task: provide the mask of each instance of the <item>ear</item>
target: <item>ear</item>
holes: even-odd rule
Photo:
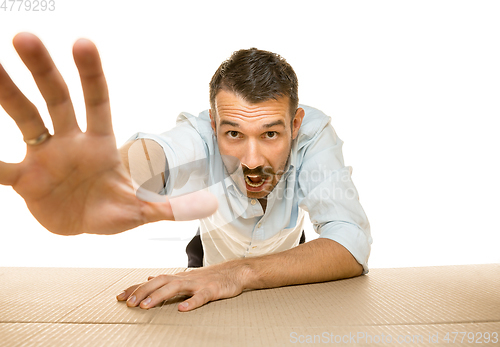
[[[216,136],[216,127],[215,120],[212,114],[212,110],[210,108],[209,110],[209,114],[211,121],[211,126],[214,133]]]
[[[295,114],[295,116],[292,122],[292,139],[295,139],[298,135],[298,133],[304,117],[305,116],[305,112],[302,108],[298,108]]]

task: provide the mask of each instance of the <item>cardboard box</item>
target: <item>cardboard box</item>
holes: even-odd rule
[[[500,345],[500,264],[388,269],[372,269],[368,275],[346,280],[245,292],[234,298],[216,301],[190,312],[178,312],[177,305],[183,298],[174,298],[152,309],[128,308],[124,302],[117,302],[114,297],[128,286],[145,281],[149,275],[180,272],[187,269],[83,269],[61,268],[0,268],[0,346],[258,346],[287,346],[314,343],[319,345],[386,346],[397,345],[434,346],[451,345]]]

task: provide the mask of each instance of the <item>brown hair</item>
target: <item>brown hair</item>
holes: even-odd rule
[[[215,103],[216,94],[221,90],[231,91],[251,103],[257,103],[281,97],[288,97],[290,101],[289,109],[292,119],[298,106],[298,82],[297,77],[292,67],[280,55],[270,52],[253,48],[248,49],[244,49],[234,52],[231,57],[221,64],[213,76],[210,83],[210,105],[213,113],[216,114]]]

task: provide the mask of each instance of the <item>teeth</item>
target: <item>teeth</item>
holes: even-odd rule
[[[265,181],[264,179],[261,179],[261,182],[257,183],[253,183],[248,177],[249,176],[245,176],[245,180],[248,185],[252,187],[258,187],[262,185]]]

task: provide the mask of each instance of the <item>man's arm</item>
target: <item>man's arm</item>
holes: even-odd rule
[[[322,282],[353,277],[361,275],[363,271],[363,267],[359,264],[348,250],[338,243],[330,239],[324,238],[319,238],[297,246],[289,250],[256,258],[248,258],[240,262],[246,274],[244,281],[244,285],[245,289],[257,289],[270,288],[291,285],[309,283]]]
[[[129,157],[129,151],[130,147],[134,144],[135,141],[132,141],[125,143],[123,146],[118,149],[119,151],[120,157],[123,164],[128,172],[130,172]]]
[[[116,146],[116,142],[112,127],[108,91],[98,52],[94,44],[87,40],[78,40],[73,47],[74,57],[81,79],[87,113],[87,130],[83,133],[78,126],[67,86],[42,42],[34,35],[23,33],[14,37],[14,45],[22,60],[31,72],[38,87],[47,104],[54,128],[54,134],[37,145],[32,141],[47,133],[46,127],[35,106],[27,99],[0,65],[0,104],[17,124],[28,144],[26,156],[22,163],[14,164],[0,162],[0,184],[9,185],[23,197],[31,213],[46,228],[55,234],[70,235],[85,233],[110,234],[122,232],[150,222],[179,219],[197,219],[211,215],[217,208],[216,199],[203,192],[182,196],[174,201],[150,202],[139,199],[132,184],[130,174],[123,164]],[[174,217],[173,207],[174,203],[176,212]]]
[[[329,239],[320,238],[300,245],[292,249],[278,253],[257,257],[233,260],[218,264],[173,275],[162,275],[152,278],[148,282],[130,287],[116,298],[121,301],[126,300],[129,306],[139,306],[143,308],[151,308],[161,302],[177,295],[192,295],[192,297],[179,304],[178,309],[182,311],[189,311],[199,307],[210,301],[237,296],[245,289],[259,289],[279,287],[288,285],[321,282],[352,277],[362,274],[363,270],[348,250],[338,243]]]
[[[155,141],[148,139],[138,139],[125,143],[119,150],[121,160],[127,171],[130,175],[137,185],[150,192],[159,193],[164,189],[168,177],[167,162],[162,147]]]

